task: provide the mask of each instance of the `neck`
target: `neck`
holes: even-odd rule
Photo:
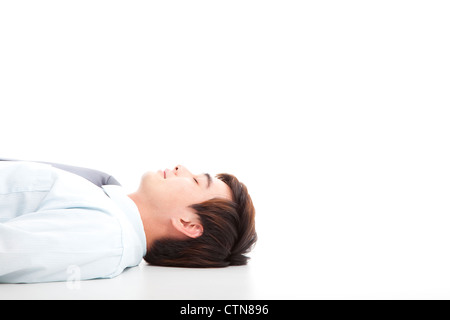
[[[145,199],[142,198],[138,192],[127,195],[136,205],[139,211],[143,224],[146,237],[147,247],[148,251],[151,247],[151,246],[155,240],[160,239],[164,237],[164,233],[165,227],[163,222],[159,219],[156,211],[150,206],[146,204]]]

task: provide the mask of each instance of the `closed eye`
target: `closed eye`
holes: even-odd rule
[[[199,184],[197,179],[195,177],[193,178],[196,183]]]

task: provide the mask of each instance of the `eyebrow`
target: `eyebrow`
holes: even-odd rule
[[[209,188],[212,182],[212,179],[209,173],[204,173],[203,175],[207,178],[208,184],[207,183],[207,188]]]

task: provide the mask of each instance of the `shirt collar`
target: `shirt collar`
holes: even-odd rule
[[[134,202],[126,195],[122,187],[118,185],[104,185],[102,187],[104,191],[125,214],[132,225],[142,243],[143,247],[146,252],[146,236],[144,230],[143,224],[138,208]]]

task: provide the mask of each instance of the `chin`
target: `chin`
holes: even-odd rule
[[[150,171],[148,171],[144,173],[141,178],[141,185],[145,185],[146,184],[151,183],[152,180],[156,180],[155,179],[157,175],[156,172]]]
[[[151,171],[148,171],[144,173],[141,178],[143,180],[148,179],[146,178],[150,177],[155,174],[155,173]]]
[[[147,171],[149,172],[146,172],[142,175],[139,188],[140,191],[146,193],[149,191],[147,190],[151,190],[153,185],[157,182],[157,175],[156,173],[152,171]]]

